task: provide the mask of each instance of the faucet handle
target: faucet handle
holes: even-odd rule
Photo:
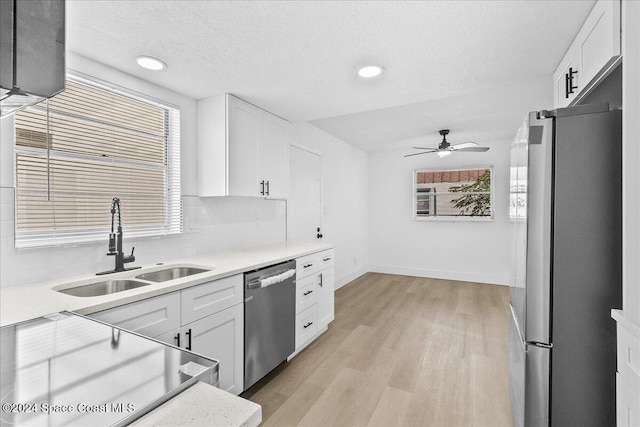
[[[135,260],[134,252],[135,248],[136,247],[132,247],[132,251],[130,256],[125,256],[123,260],[123,263],[127,263],[134,262]]]

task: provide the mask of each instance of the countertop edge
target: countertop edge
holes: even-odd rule
[[[640,339],[640,313],[635,312],[631,312],[628,310],[611,309],[611,316],[617,323],[617,324],[622,326],[633,334],[636,338]]]
[[[145,427],[201,425],[231,426],[254,427],[259,425],[262,420],[262,409],[260,405],[234,395],[205,383],[199,382],[166,402],[129,425],[133,427]]]

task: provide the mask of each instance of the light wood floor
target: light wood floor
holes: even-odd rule
[[[433,426],[511,426],[510,404],[508,384],[508,287],[453,281],[369,273],[336,291],[336,317],[324,334],[291,361],[283,364],[246,392],[242,396],[262,405],[264,426]]]

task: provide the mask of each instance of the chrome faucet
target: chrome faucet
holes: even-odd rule
[[[123,264],[127,263],[134,262],[135,258],[134,253],[135,247],[132,248],[131,255],[125,256],[123,252],[123,235],[121,219],[120,199],[117,197],[113,197],[111,204],[111,231],[109,235],[109,249],[108,256],[115,256],[115,269],[98,273],[96,274],[99,275],[141,268],[139,266],[135,267],[125,268]],[[114,224],[116,211],[118,215],[117,235],[114,231]]]

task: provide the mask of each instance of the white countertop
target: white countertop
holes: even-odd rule
[[[144,265],[141,269],[100,276],[105,279],[131,278],[149,269],[159,270],[175,264],[184,264],[212,269],[209,272],[161,283],[153,284],[130,290],[97,297],[78,297],[59,292],[53,289],[80,286],[96,280],[96,275],[86,275],[0,289],[0,326],[15,323],[66,310],[85,315],[196,285],[313,253],[332,248],[331,245],[316,243],[282,243],[265,246],[215,252],[188,258],[167,261],[161,264]]]
[[[632,333],[636,338],[640,339],[640,312],[632,312],[628,310],[620,310],[612,309],[611,314],[612,318],[620,325],[624,327]]]
[[[131,424],[134,427],[147,427],[204,426],[229,427],[233,426],[252,427],[259,425],[262,420],[262,413],[260,405],[238,397],[225,391],[202,382],[199,382]]]

